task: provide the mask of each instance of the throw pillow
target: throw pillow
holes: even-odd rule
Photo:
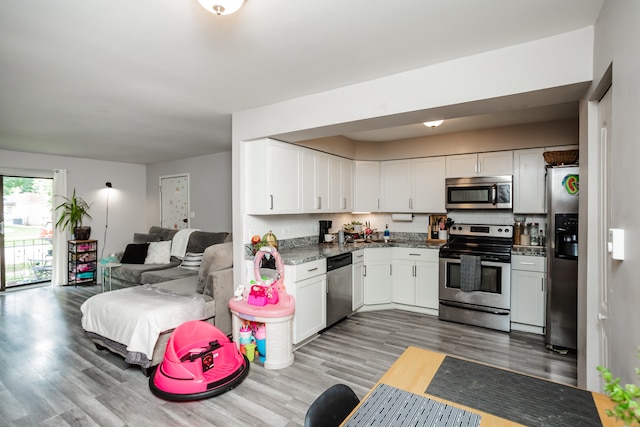
[[[187,252],[184,257],[179,267],[185,269],[199,271],[202,261],[203,257],[203,253],[195,253]]]
[[[120,262],[124,264],[144,264],[148,251],[149,243],[143,243],[139,244],[128,244],[126,247]]]
[[[133,242],[134,243],[140,243],[159,242],[160,240],[160,235],[154,234],[134,233]]]
[[[166,264],[170,263],[170,257],[171,241],[162,241],[158,242],[150,242],[146,258],[143,264]]]

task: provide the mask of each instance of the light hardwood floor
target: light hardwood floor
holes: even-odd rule
[[[139,369],[126,365],[121,357],[97,349],[83,334],[79,307],[85,299],[101,291],[99,285],[83,287],[37,288],[0,294],[0,426],[297,426],[302,425],[307,408],[322,391],[338,382],[349,384],[361,399],[407,346],[411,345],[462,357],[573,385],[576,381],[576,360],[574,355],[561,355],[545,350],[543,336],[515,332],[510,334],[440,321],[436,318],[397,310],[362,313],[340,323],[295,352],[295,363],[287,369],[269,371],[253,363],[248,377],[234,390],[210,399],[185,403],[167,402],[153,396],[148,387],[148,380]]]

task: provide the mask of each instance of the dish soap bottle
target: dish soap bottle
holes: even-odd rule
[[[386,224],[385,226],[384,235],[384,239],[386,243],[390,238],[390,232],[388,228],[388,224]]]

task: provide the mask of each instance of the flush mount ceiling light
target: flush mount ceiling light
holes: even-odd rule
[[[437,120],[433,121],[425,122],[423,124],[428,127],[435,128],[439,126],[443,123],[444,120]]]
[[[245,0],[197,0],[203,8],[212,13],[219,15],[228,15],[233,13],[240,9]]]

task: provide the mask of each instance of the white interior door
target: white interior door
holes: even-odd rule
[[[190,224],[190,219],[189,178],[189,174],[160,176],[160,208],[161,226],[166,228],[175,229],[182,229],[189,228]]]
[[[601,100],[598,106],[598,118],[600,130],[599,139],[600,161],[600,186],[599,190],[600,200],[600,219],[601,223],[599,228],[601,235],[601,262],[599,286],[599,309],[598,313],[600,342],[600,366],[610,367],[610,349],[608,344],[609,330],[609,304],[611,293],[610,285],[611,279],[611,255],[608,251],[608,243],[609,239],[608,232],[611,226],[610,174],[611,170],[610,148],[611,138],[611,103],[612,91],[610,88]]]

